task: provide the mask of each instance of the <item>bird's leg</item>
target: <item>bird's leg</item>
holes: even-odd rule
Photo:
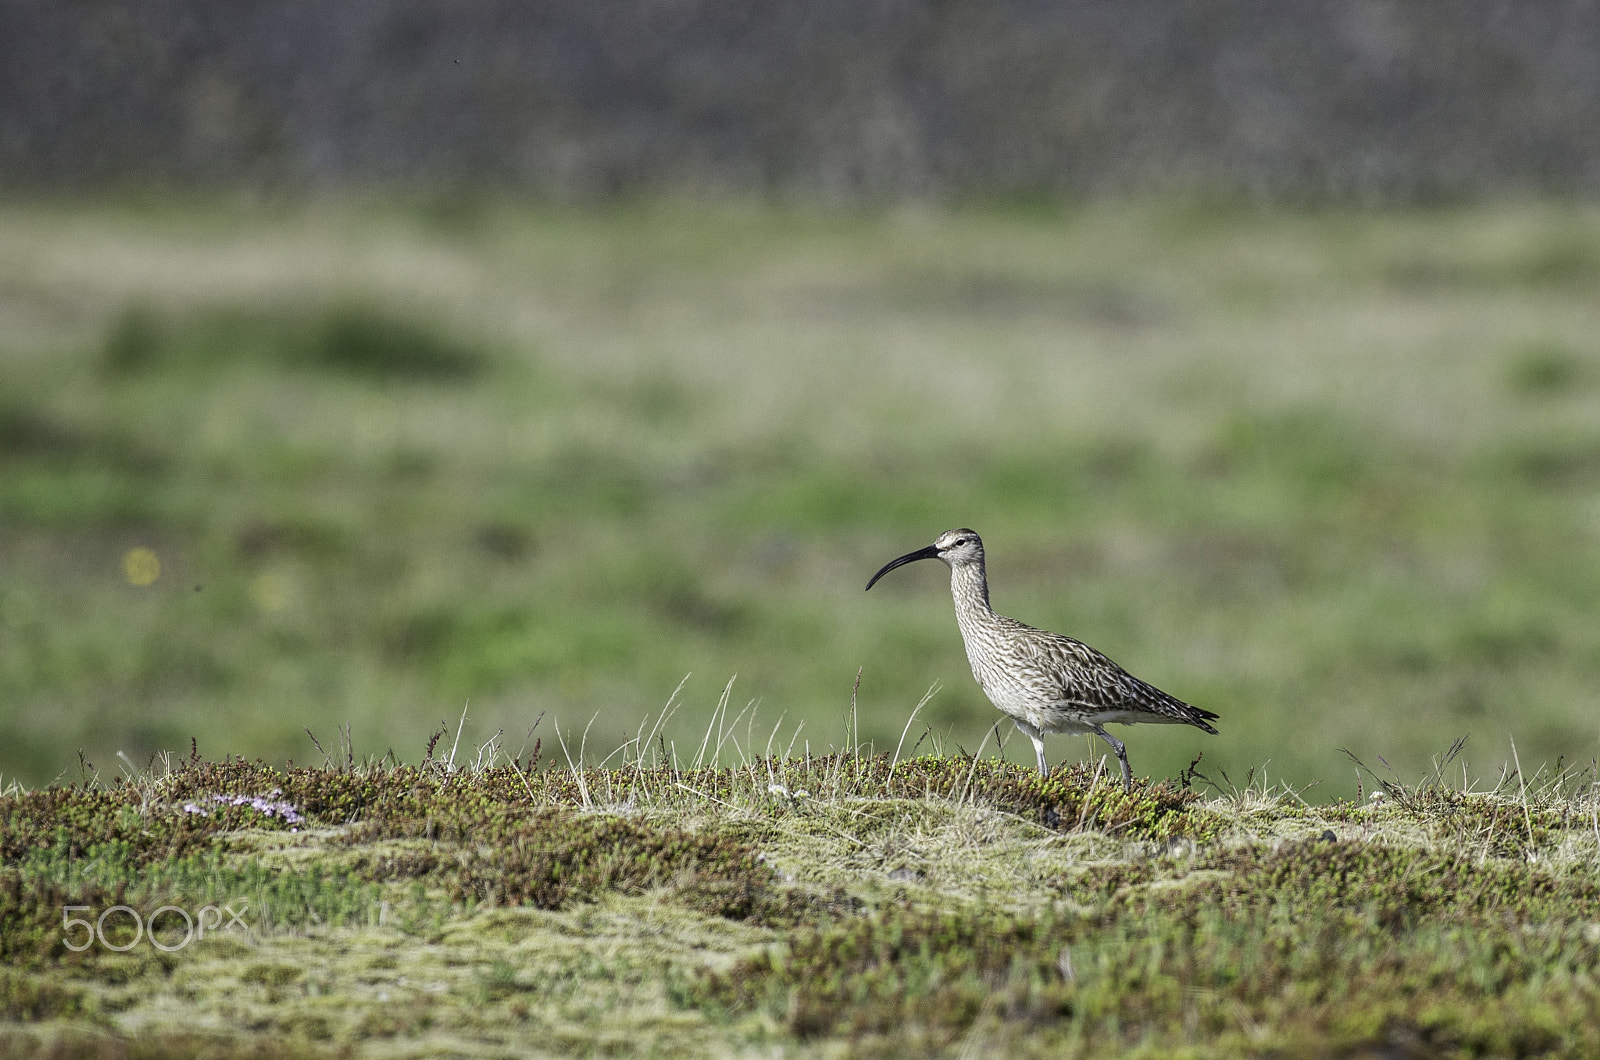
[[[1013,719],[1018,730],[1024,733],[1030,740],[1036,752],[1038,768],[1042,778],[1047,778],[1050,772],[1045,753],[1041,730],[1023,720]]]
[[[1100,726],[1096,726],[1094,731],[1112,747],[1118,759],[1123,779],[1125,792],[1131,793],[1131,771],[1128,761],[1124,744],[1119,740],[1109,734]]]

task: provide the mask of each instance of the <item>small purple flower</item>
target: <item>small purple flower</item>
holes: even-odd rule
[[[303,816],[292,803],[285,801],[275,801],[274,797],[281,794],[281,789],[275,789],[266,796],[212,794],[210,801],[221,805],[248,806],[264,816],[281,818],[285,823],[296,826],[304,822]],[[205,815],[207,810],[191,801],[182,807],[184,813],[196,813]],[[299,831],[294,827],[291,831]]]

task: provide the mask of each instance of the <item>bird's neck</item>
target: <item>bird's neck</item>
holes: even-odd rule
[[[994,616],[990,605],[984,565],[980,562],[951,566],[951,582],[958,622],[964,626],[970,621],[981,622]]]

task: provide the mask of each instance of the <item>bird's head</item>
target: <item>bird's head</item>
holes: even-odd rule
[[[966,528],[956,528],[945,532],[938,537],[933,544],[894,559],[879,570],[866,585],[868,590],[888,572],[900,566],[922,559],[938,559],[953,568],[982,563],[984,557],[982,541],[974,531]]]

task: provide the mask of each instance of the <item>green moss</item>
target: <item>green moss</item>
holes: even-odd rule
[[[1009,1055],[1190,1054],[1210,1056],[1400,1049],[1450,1055],[1550,1055],[1599,1048],[1600,907],[1590,803],[1547,787],[1527,800],[1391,784],[1381,806],[1313,806],[1249,789],[1211,800],[1170,785],[1122,787],[1086,770],[1062,769],[1045,782],[1030,770],[965,757],[832,756],[753,760],[738,769],[564,769],[353,766],[279,770],[256,763],[192,759],[114,787],[15,791],[0,800],[9,860],[0,871],[0,1032],[33,1035],[12,1051],[252,1050],[259,1040],[187,1037],[173,1010],[248,1029],[287,1057],[380,1044],[448,1052],[623,1049],[686,1056],[767,1046],[800,1055],[936,1053],[976,1041]],[[125,953],[63,946],[62,907],[153,909],[230,903],[246,908],[244,923],[166,953],[141,940]],[[184,804],[269,792],[303,817],[291,831],[278,811],[184,826]],[[122,916],[106,923],[110,943],[134,941]]]
[[[0,958],[25,968],[53,961],[82,959],[68,947],[63,918],[67,905],[88,906],[101,911],[124,903],[125,887],[109,889],[91,884],[84,886],[68,886],[14,866],[0,867]],[[72,942],[80,945],[82,937],[73,937]]]
[[[114,377],[159,370],[212,370],[231,366],[282,367],[320,370],[375,378],[447,380],[469,378],[485,367],[484,353],[420,318],[361,301],[337,301],[309,312],[298,306],[273,310],[250,307],[218,307],[178,319],[165,319],[148,305],[129,307],[115,317],[103,338],[100,365],[104,372]]]
[[[185,1031],[157,1031],[124,1035],[77,1030],[58,1033],[22,1033],[0,1030],[0,1048],[7,1056],[65,1058],[72,1060],[206,1060],[219,1056],[237,1057],[241,1060],[316,1060],[343,1055],[336,1051],[301,1042],[286,1041],[264,1036],[201,1034]]]
[[[1271,848],[1241,847],[1196,862],[1193,869],[1207,874],[1194,886],[1153,891],[1148,888],[1118,891],[1109,908],[1112,916],[1124,911],[1135,914],[1156,907],[1184,914],[1202,906],[1241,909],[1270,905],[1274,913],[1288,917],[1351,913],[1383,930],[1402,931],[1426,922],[1514,920],[1543,922],[1566,919],[1581,921],[1600,919],[1600,883],[1581,871],[1556,872],[1463,852],[1438,852],[1414,847],[1316,840],[1283,843]]]
[[[970,1025],[999,981],[1013,986],[1018,954],[1035,945],[1040,927],[997,914],[953,914],[894,909],[880,915],[855,918],[839,925],[804,931],[780,951],[763,953],[723,973],[709,973],[698,986],[696,1000],[731,1009],[759,1006],[801,1039],[839,1033],[855,1036],[886,1032],[907,1026],[942,1029],[952,1036]],[[1029,1000],[1047,1009],[1055,1006],[1053,999],[1038,997]]]
[[[87,992],[82,988],[15,968],[0,969],[0,1020],[32,1023],[51,1019],[84,1014]],[[27,963],[26,945],[15,950],[8,945],[7,958],[22,964]],[[4,929],[8,935],[13,925],[6,924]]]
[[[451,892],[460,900],[491,904],[527,904],[552,909],[611,890],[633,893],[677,883],[689,904],[720,915],[747,916],[766,889],[772,873],[757,866],[755,850],[747,844],[715,833],[693,832],[617,817],[578,813],[562,807],[520,808],[491,807],[471,798],[456,803],[447,795],[431,806],[425,797],[413,803],[383,807],[345,835],[345,841],[358,844],[394,837],[424,837],[458,849],[460,853],[385,860],[375,871],[385,876],[440,873],[449,877]]]
[[[1600,994],[1590,972],[1600,954],[1600,936],[1580,924],[1600,914],[1593,880],[1500,870],[1486,876],[1470,860],[1403,849],[1316,842],[1235,851],[1199,865],[1100,873],[1075,888],[1078,897],[1112,894],[1085,916],[1064,916],[1045,907],[1027,918],[981,909],[939,913],[900,906],[798,934],[781,947],[699,979],[688,1000],[723,1014],[763,1011],[798,1037],[882,1035],[914,1028],[945,1044],[966,1035],[987,1012],[1043,1041],[1168,1045],[1202,1036],[1224,1051],[1248,1045],[1239,1022],[1272,1028],[1264,1043],[1360,1042],[1408,1028],[1433,1047],[1469,1053],[1542,1055],[1573,1039],[1596,1040],[1600,1032],[1582,1013]],[[1529,935],[1529,924],[1572,925]]]
[[[1505,376],[1506,385],[1512,392],[1534,398],[1548,398],[1572,392],[1581,388],[1588,374],[1588,365],[1573,350],[1560,343],[1534,342],[1519,346],[1508,355]]]
[[[287,829],[292,825],[282,817],[261,812],[250,804],[237,805],[208,802],[201,812],[187,812],[183,798],[159,799],[133,785],[121,784],[108,790],[79,787],[48,788],[22,794],[0,805],[0,856],[10,861],[48,850],[72,859],[103,852],[118,859],[140,864],[158,860],[180,858],[203,847],[218,833],[245,827]],[[248,794],[267,796],[273,789],[264,786]],[[205,794],[247,794],[214,788]]]
[[[270,986],[284,986],[303,976],[304,969],[290,965],[278,964],[256,963],[245,968],[240,975],[240,981],[248,983],[255,983]]]

